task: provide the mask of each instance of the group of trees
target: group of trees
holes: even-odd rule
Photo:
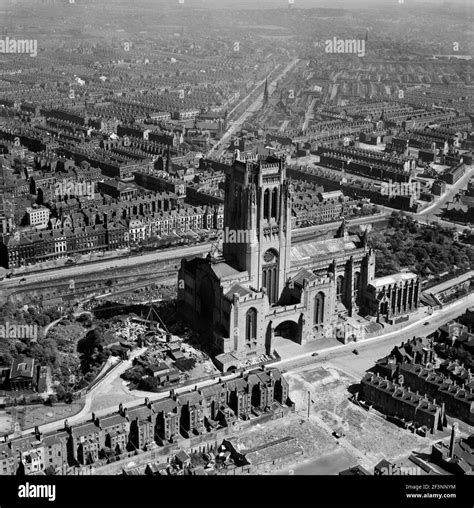
[[[17,307],[10,303],[6,303],[2,308],[0,324],[21,325],[38,325],[37,341],[33,341],[28,338],[11,337],[5,339],[7,343],[0,352],[0,365],[9,365],[19,354],[34,358],[38,364],[49,366],[56,389],[56,395],[49,402],[62,401],[73,401],[72,392],[82,388],[92,381],[110,354],[109,349],[104,349],[105,345],[116,339],[102,326],[90,330],[92,324],[90,316],[85,315],[76,320],[71,314],[49,329],[47,335],[43,335],[48,324],[61,318],[61,313],[55,309],[41,309],[33,306]]]
[[[137,387],[140,382],[142,378],[146,373],[145,367],[141,365],[135,365],[129,369],[122,374],[121,378],[131,383],[131,387],[133,388]]]
[[[26,306],[20,307],[8,301],[1,309],[1,313],[0,322],[9,322],[17,324],[26,324],[30,325],[35,324],[41,327],[45,327],[51,322],[62,316],[59,310],[54,308],[45,309],[41,309],[36,306]]]
[[[452,232],[437,226],[429,226],[420,224],[402,213],[393,213],[390,219],[388,228],[383,232],[373,231],[369,238],[369,244],[374,248],[376,256],[376,276],[390,275],[399,271],[405,267],[423,277],[431,275],[437,276],[445,272],[453,271],[455,266],[458,270],[470,269],[474,262],[474,249],[468,245],[463,244],[454,240]]]
[[[149,376],[147,376],[139,381],[138,385],[138,389],[140,390],[153,392],[160,388],[162,384],[159,379]]]
[[[81,359],[81,367],[83,375],[88,382],[92,381],[100,369],[101,367],[111,354],[110,350],[105,347],[107,345],[115,339],[102,327],[96,327],[88,332],[78,343],[77,349]]]
[[[10,302],[1,307],[0,324],[3,325],[32,325],[37,326],[37,337],[39,341],[46,326],[60,317],[60,312],[56,309],[39,309],[33,306],[29,306],[19,307]],[[20,354],[25,354],[29,355],[32,350],[32,356],[41,360],[52,358],[54,355],[54,345],[46,340],[41,340],[41,346],[36,343],[31,342],[30,338],[20,339],[13,337],[7,337],[3,339],[6,343],[0,353],[0,365],[10,365],[14,357]]]

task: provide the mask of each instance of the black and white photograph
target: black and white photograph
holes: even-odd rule
[[[474,441],[474,2],[470,0],[0,0],[0,506],[314,506],[474,506]]]

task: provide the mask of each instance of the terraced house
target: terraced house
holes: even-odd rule
[[[238,420],[249,425],[265,419],[280,418],[294,411],[294,404],[289,397],[289,385],[277,369],[272,368],[248,372],[235,379],[178,395],[172,391],[169,398],[151,403],[147,398],[144,405],[127,410],[121,403],[116,413],[102,417],[93,414],[91,420],[71,426],[66,419],[63,430],[43,435],[37,426],[33,434],[20,437],[7,438],[5,442],[0,443],[0,474],[8,475],[41,473],[48,468],[62,474],[76,474],[82,467],[99,466],[128,457],[132,454],[175,443],[186,442],[190,438],[229,428]]]

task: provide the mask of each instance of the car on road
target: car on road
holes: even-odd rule
[[[426,326],[430,324],[428,320],[427,322],[424,323],[424,326]]]
[[[332,435],[337,439],[339,439],[346,436],[345,435],[345,434],[341,432],[337,431],[334,431]]]
[[[356,349],[355,348],[352,352],[354,353],[352,354],[359,355],[359,351]]]
[[[20,283],[25,282],[26,282],[26,278],[22,278],[20,281]]]
[[[319,356],[320,355],[316,352],[315,352],[310,356],[315,357]]]

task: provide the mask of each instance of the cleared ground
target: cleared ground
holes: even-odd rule
[[[18,406],[15,408],[9,408],[1,412],[0,417],[0,433],[9,433],[13,431],[14,422],[17,422],[22,430],[38,426],[61,419],[66,419],[78,413],[82,408],[84,404],[81,402],[75,402],[71,404],[54,404],[54,406],[39,405],[29,406]]]
[[[372,472],[375,465],[383,458],[391,460],[407,457],[414,450],[425,449],[430,444],[448,436],[450,431],[423,438],[388,422],[375,412],[368,412],[350,402],[348,387],[355,383],[354,377],[335,368],[318,366],[296,374],[288,375],[291,397],[295,401],[298,413],[307,423],[303,426],[294,429],[294,435],[302,442],[307,443],[307,429],[311,427],[311,440],[316,440],[312,453],[305,453],[306,463],[286,468],[284,472],[298,474],[336,474],[341,470],[359,463]],[[343,432],[346,436],[339,439],[332,436],[333,431]],[[332,450],[332,454],[322,457],[324,453]],[[308,419],[308,397],[310,401]],[[333,468],[333,461],[338,466]]]
[[[4,411],[2,411],[4,410],[0,411],[0,434],[8,433],[12,431],[12,427],[13,423],[11,416]]]
[[[296,412],[292,417],[259,425],[237,436],[242,448],[252,448],[268,442],[289,436],[296,437],[303,450],[303,455],[299,457],[297,462],[281,465],[270,465],[260,472],[267,474],[290,474],[299,475],[337,474],[342,470],[360,463],[370,471],[383,458],[392,459],[403,458],[409,455],[413,450],[426,448],[430,443],[448,435],[448,432],[427,438],[422,438],[385,421],[382,417],[374,412],[367,412],[349,401],[350,394],[347,388],[355,382],[352,377],[337,369],[329,367],[315,366],[301,372],[288,375],[291,398],[296,404]],[[346,436],[338,439],[332,435],[334,431],[342,432]]]

